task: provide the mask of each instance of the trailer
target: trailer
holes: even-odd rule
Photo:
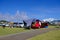
[[[41,24],[40,20],[36,19],[32,19],[28,20],[23,20],[24,24],[24,28],[30,29],[31,28],[40,28]]]

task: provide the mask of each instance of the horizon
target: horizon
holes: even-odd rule
[[[0,20],[4,20],[3,19],[11,21],[17,21],[29,19],[34,18],[40,19],[41,20],[50,18],[59,19],[60,19],[60,0],[0,0]]]

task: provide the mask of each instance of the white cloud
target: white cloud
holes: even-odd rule
[[[25,12],[21,12],[21,18],[24,20],[29,19],[26,13]]]
[[[28,17],[26,13],[27,12],[22,12],[20,13],[17,9],[17,13],[16,11],[15,15],[12,16],[8,13],[7,12],[4,16],[1,12],[0,15],[0,20],[4,20],[13,21],[17,21],[17,22],[21,20],[25,20],[29,18]]]
[[[50,22],[57,19],[52,18],[46,18],[48,19],[44,19],[43,21],[47,21]]]

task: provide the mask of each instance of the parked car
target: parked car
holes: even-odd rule
[[[24,23],[13,23],[13,27],[20,27],[20,28],[24,27]]]
[[[19,25],[22,29],[24,27],[24,23],[19,23]]]
[[[46,22],[41,22],[41,27],[39,28],[48,28],[48,23]]]

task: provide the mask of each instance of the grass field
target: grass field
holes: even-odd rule
[[[7,28],[7,26],[4,30],[1,26],[0,29],[0,36],[11,34],[22,32],[26,31],[30,31],[28,30],[24,30],[24,28]]]
[[[49,25],[48,28],[60,28],[60,26],[55,26]]]
[[[55,31],[51,31],[47,33],[40,35],[38,35],[27,40],[60,40],[60,30],[53,30]]]
[[[1,26],[0,28],[0,36],[4,36],[5,35],[17,33],[26,31],[30,31],[28,30],[24,30],[24,28],[10,28],[6,27],[4,30]],[[48,28],[55,28],[55,26],[48,26]],[[40,30],[44,30],[46,28],[40,28],[42,29],[38,29]]]

